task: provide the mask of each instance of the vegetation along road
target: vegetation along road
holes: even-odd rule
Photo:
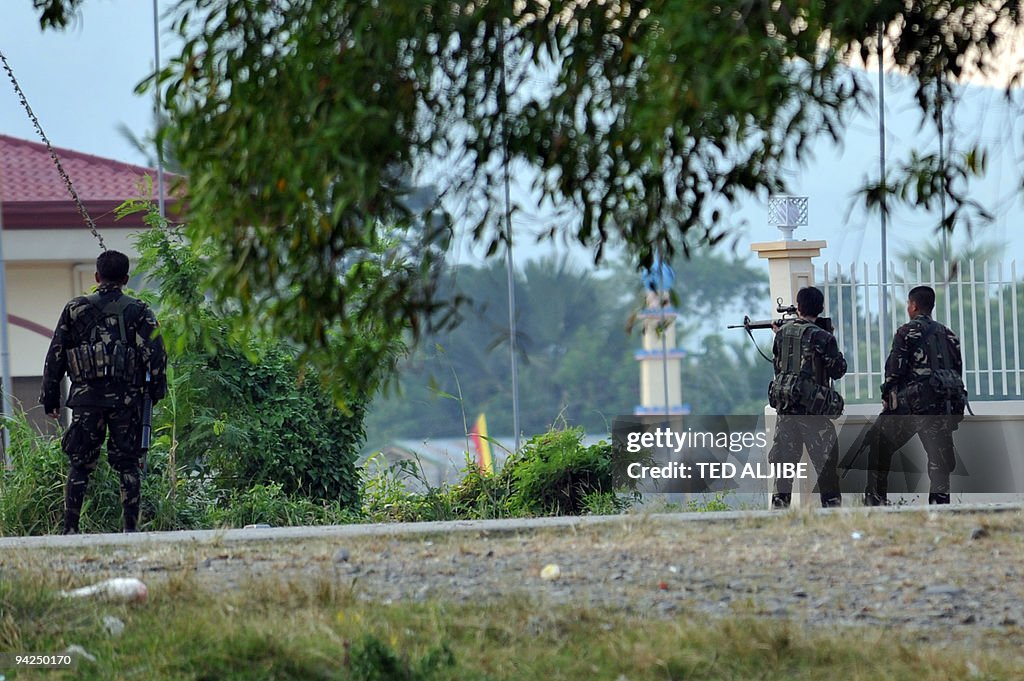
[[[923,507],[875,510],[706,513],[306,528],[0,539],[0,575],[39,593],[90,584],[107,577],[139,577],[149,585],[149,603],[139,606],[90,605],[121,610],[119,616],[138,626],[160,612],[165,621],[197,607],[245,628],[280,605],[275,626],[285,626],[307,609],[330,634],[295,646],[329,646],[331,639],[369,630],[406,652],[431,643],[451,643],[459,660],[472,656],[475,671],[503,678],[529,677],[528,663],[470,650],[496,636],[515,649],[515,635],[499,631],[507,625],[541,637],[571,636],[581,626],[625,642],[638,632],[689,632],[687,640],[696,641],[692,626],[734,640],[739,625],[755,649],[794,648],[780,658],[822,648],[815,637],[825,636],[831,646],[852,645],[833,655],[859,657],[856,668],[867,674],[891,645],[896,655],[924,666],[922,678],[1013,678],[1024,666],[1024,514],[1020,506],[953,508],[935,512]],[[73,609],[63,623],[48,621],[32,633],[9,614],[0,635],[6,648],[29,641],[59,649],[76,642],[77,630],[98,649],[99,666],[107,655],[117,658],[117,647],[86,632],[86,616]],[[659,655],[617,678],[658,678]],[[748,675],[734,669],[725,678],[797,678],[755,668]],[[48,612],[82,606],[40,596]],[[838,663],[832,658],[800,663],[811,679],[816,665]],[[175,649],[173,624],[167,641],[155,637],[150,644]],[[450,630],[460,621],[475,630],[474,636]],[[718,641],[700,648],[699,656],[728,644]],[[192,621],[191,646],[204,647]],[[146,664],[173,665],[172,661],[146,658]],[[208,623],[213,631],[226,626],[218,620]],[[206,651],[207,658],[233,654]],[[718,672],[694,678],[723,678]]]

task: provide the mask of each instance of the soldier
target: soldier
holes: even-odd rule
[[[847,364],[831,332],[820,327],[817,322],[824,306],[824,295],[815,286],[800,289],[797,295],[797,318],[781,326],[772,324],[776,333],[773,345],[775,377],[769,387],[769,402],[779,415],[772,449],[769,454],[769,463],[798,463],[805,445],[818,476],[818,486],[823,507],[841,507],[841,497],[837,472],[838,444],[835,428],[831,418],[842,413],[844,400],[831,386],[831,380],[840,378],[846,373]],[[772,501],[773,509],[787,508],[791,502],[793,478],[777,478]]]
[[[930,318],[935,302],[935,291],[927,286],[917,286],[908,293],[907,311],[910,321],[897,329],[885,366],[885,378],[882,386],[883,410],[869,437],[870,445],[867,486],[864,501],[867,506],[887,505],[888,476],[893,454],[918,433],[927,453],[930,484],[929,504],[949,504],[950,474],[955,469],[955,456],[952,435],[963,415],[966,404],[966,394],[962,378],[962,360],[959,341],[954,332]]]
[[[40,401],[49,417],[58,418],[61,398],[60,384],[66,372],[70,378],[71,386],[66,406],[73,409],[72,422],[62,438],[61,445],[70,462],[65,491],[64,534],[78,534],[80,514],[90,474],[98,464],[101,445],[107,438],[107,457],[111,467],[119,473],[124,532],[136,532],[140,509],[142,405],[145,390],[156,404],[166,393],[166,355],[155,315],[145,303],[122,293],[121,288],[128,282],[129,260],[123,253],[107,250],[97,257],[95,279],[99,285],[95,293],[74,298],[64,307],[46,357]]]

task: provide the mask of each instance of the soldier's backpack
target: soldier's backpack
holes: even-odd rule
[[[98,292],[85,297],[97,313],[90,324],[89,340],[67,351],[68,373],[73,381],[86,381],[107,378],[134,384],[138,382],[140,365],[138,352],[129,341],[124,316],[127,307],[135,300],[125,294],[104,304]]]
[[[792,322],[783,326],[778,333],[783,335],[780,342],[779,372],[769,385],[769,404],[780,413],[804,413],[810,415],[839,416],[843,411],[844,401],[841,395],[830,386],[820,358],[816,357],[811,361],[804,361],[802,350],[803,336],[817,328],[814,324]]]
[[[943,326],[932,320],[923,333],[918,346],[924,349],[931,370],[930,374],[907,385],[905,398],[912,414],[928,414],[937,411],[952,415],[963,415],[966,405],[967,392],[961,376],[953,367],[949,349],[949,344],[944,334],[937,333]]]

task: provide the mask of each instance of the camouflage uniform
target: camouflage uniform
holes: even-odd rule
[[[893,455],[917,433],[927,453],[930,484],[929,503],[949,503],[950,474],[956,467],[952,434],[963,415],[963,403],[950,406],[945,399],[936,399],[926,388],[909,395],[907,389],[912,386],[925,386],[932,373],[931,361],[923,341],[925,331],[931,323],[937,325],[934,334],[944,341],[952,370],[962,377],[962,359],[959,340],[953,331],[931,319],[929,315],[919,314],[897,330],[885,366],[885,379],[881,387],[884,407],[871,437],[865,502],[869,505],[879,505],[887,502],[888,477]]]
[[[47,413],[53,413],[60,408],[60,384],[69,367],[69,352],[89,341],[96,331],[101,342],[109,343],[120,335],[118,317],[103,316],[102,305],[128,297],[123,313],[127,345],[135,348],[140,361],[135,380],[127,381],[107,377],[72,382],[66,406],[73,409],[72,423],[63,436],[61,445],[69,460],[69,471],[65,489],[64,533],[76,532],[90,474],[97,466],[101,447],[107,434],[107,457],[111,467],[119,473],[125,531],[134,531],[137,526],[140,502],[140,483],[142,409],[145,371],[150,371],[149,393],[155,404],[166,392],[166,356],[162,340],[156,333],[158,323],[151,309],[141,301],[124,295],[117,284],[104,283],[98,288],[99,308],[82,295],[71,300],[62,312],[46,357],[40,401]]]
[[[822,506],[841,506],[837,467],[839,452],[835,428],[830,416],[808,415],[806,408],[796,405],[779,408],[773,445],[768,457],[770,463],[798,463],[806,446],[809,457],[817,473]],[[818,368],[816,380],[823,384],[842,377],[847,372],[847,363],[832,334],[802,318],[789,323],[815,326],[801,335],[800,364],[810,363]],[[792,478],[778,478],[772,501],[774,508],[787,507],[791,500],[793,482]],[[776,377],[783,372],[782,331],[778,331],[773,344],[773,363]]]

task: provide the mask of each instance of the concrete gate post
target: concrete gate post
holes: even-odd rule
[[[828,244],[824,240],[798,241],[792,238],[793,228],[807,223],[807,199],[803,197],[771,197],[769,209],[770,217],[783,233],[783,239],[777,241],[753,243],[750,248],[760,257],[768,260],[770,299],[767,311],[768,317],[777,318],[779,314],[776,309],[779,299],[785,305],[794,305],[797,292],[802,288],[815,285],[814,260]],[[815,481],[813,470],[805,450],[801,460],[807,463],[807,470],[811,471],[810,478],[794,483],[792,505],[797,506],[809,505]],[[765,410],[766,415],[774,415],[774,410],[766,405]]]

